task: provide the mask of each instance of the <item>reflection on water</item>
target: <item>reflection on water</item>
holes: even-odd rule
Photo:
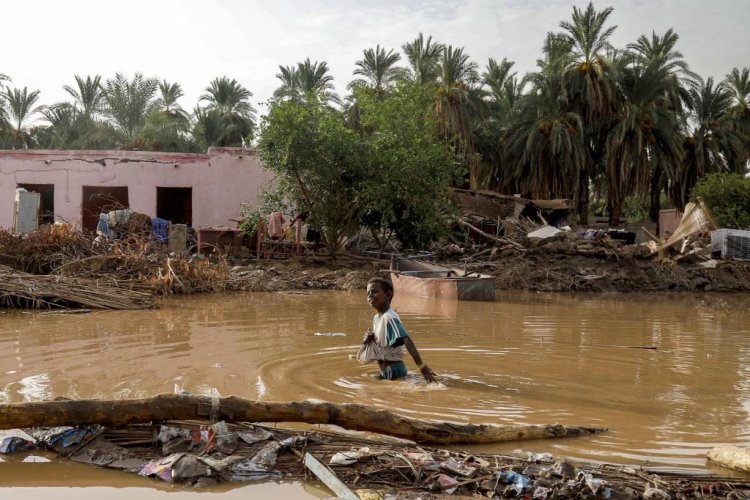
[[[254,293],[169,299],[160,310],[94,313],[70,316],[11,311],[0,315],[0,402],[48,400],[60,396],[72,398],[135,398],[173,391],[176,384],[191,392],[274,401],[314,399],[336,402],[356,402],[394,410],[418,418],[480,423],[555,423],[607,427],[611,431],[591,437],[482,446],[478,450],[506,453],[522,449],[589,460],[669,468],[705,470],[705,452],[716,444],[750,445],[750,374],[745,311],[750,310],[749,296],[553,296],[518,294],[501,296],[494,302],[427,301],[400,296],[393,302],[427,362],[439,375],[440,384],[426,385],[415,373],[404,381],[386,382],[375,380],[376,365],[360,365],[353,357],[373,314],[362,294],[322,292],[313,294]]]

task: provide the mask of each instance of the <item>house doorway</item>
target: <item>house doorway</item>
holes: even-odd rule
[[[83,186],[82,213],[82,227],[84,231],[94,232],[98,224],[100,214],[114,210],[129,208],[128,186],[123,186],[119,187]]]
[[[54,184],[17,184],[17,187],[25,189],[30,192],[35,192],[40,194],[39,219],[39,224],[50,224],[54,223]]]
[[[170,221],[173,224],[185,224],[192,227],[192,188],[170,187],[157,187],[156,190],[157,201],[156,206],[156,217]]]

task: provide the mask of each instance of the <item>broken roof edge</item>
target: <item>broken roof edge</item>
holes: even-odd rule
[[[163,161],[199,161],[206,160],[216,156],[257,156],[256,148],[228,147],[209,147],[205,153],[146,151],[117,149],[103,150],[61,150],[39,149],[22,149],[16,150],[0,149],[0,158],[27,159],[40,159],[71,160],[80,159],[89,160],[108,159],[126,159],[136,161],[140,160],[145,161],[157,159]]]

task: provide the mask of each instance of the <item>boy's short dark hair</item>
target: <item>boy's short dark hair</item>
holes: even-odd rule
[[[384,292],[393,294],[394,290],[392,283],[389,279],[377,276],[372,278],[368,281],[367,285],[373,284],[377,284],[381,287]]]

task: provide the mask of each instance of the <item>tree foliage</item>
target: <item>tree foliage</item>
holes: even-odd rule
[[[263,164],[278,175],[277,181],[298,211],[308,213],[310,223],[321,231],[327,248],[335,256],[341,236],[347,236],[362,224],[371,228],[383,245],[393,233],[407,246],[424,247],[444,230],[445,222],[441,210],[445,207],[448,187],[455,176],[455,158],[435,134],[430,115],[431,98],[423,87],[403,84],[385,100],[363,90],[357,101],[361,102],[363,129],[368,131],[360,133],[346,126],[341,113],[318,103],[287,100],[273,102],[269,115],[263,119],[258,146]]]
[[[271,106],[269,113],[262,120],[258,146],[264,166],[278,175],[279,188],[283,190],[298,211],[309,213],[309,223],[320,230],[325,244],[331,254],[336,255],[341,238],[349,234],[357,227],[359,211],[358,196],[365,165],[361,158],[365,156],[364,146],[354,131],[346,127],[341,114],[316,102],[306,102],[294,100],[277,100]]]
[[[750,178],[737,174],[729,174],[713,173],[703,177],[695,186],[691,195],[693,201],[702,200],[710,210],[720,227],[746,230],[750,229]]]

